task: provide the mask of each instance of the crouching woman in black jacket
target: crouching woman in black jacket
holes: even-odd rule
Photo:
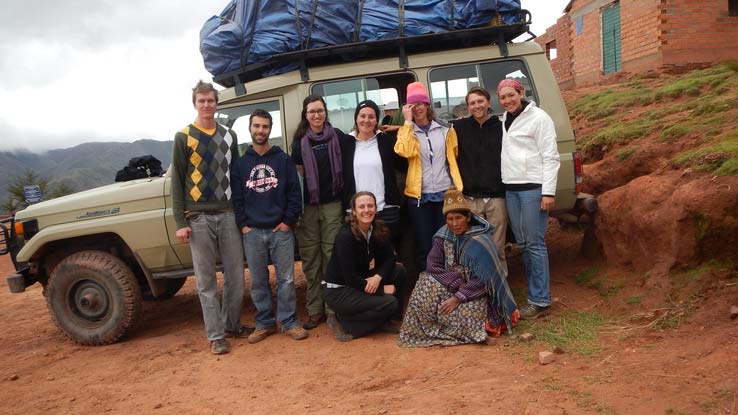
[[[344,226],[337,235],[322,285],[323,299],[336,314],[329,314],[328,324],[339,341],[346,341],[365,336],[379,329],[393,333],[399,332],[399,322],[402,317],[402,302],[405,285],[405,269],[395,262],[395,256],[388,229],[381,220],[376,220],[376,197],[370,192],[362,191],[355,194],[351,200],[351,214],[348,226]]]

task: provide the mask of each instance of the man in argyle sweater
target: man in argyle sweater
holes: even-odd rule
[[[212,84],[200,81],[193,90],[192,97],[197,116],[194,122],[175,134],[172,157],[171,180],[172,209],[177,228],[176,235],[181,243],[189,242],[207,338],[211,343],[211,352],[215,354],[229,353],[230,347],[224,337],[246,337],[251,330],[240,323],[241,309],[244,290],[244,265],[241,233],[236,224],[231,200],[231,188],[229,180],[230,167],[239,158],[236,133],[217,123],[214,118],[218,100],[218,95]],[[217,293],[216,262],[219,253],[224,277],[222,300],[221,305]]]

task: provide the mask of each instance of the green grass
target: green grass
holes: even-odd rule
[[[738,176],[738,133],[734,132],[726,134],[727,138],[717,143],[685,152],[671,159],[671,164],[676,167],[681,168],[689,167],[699,171],[709,171],[721,176]]]
[[[616,154],[616,158],[620,161],[624,161],[626,160],[636,152],[636,148],[628,148],[630,149],[626,149],[622,150]]]
[[[574,396],[577,407],[589,409],[596,411],[599,415],[610,415],[615,414],[613,409],[596,400],[591,393],[587,392],[582,392],[574,391],[570,393]]]
[[[684,126],[680,124],[676,124],[666,127],[660,134],[658,139],[664,141],[669,141],[686,135],[691,131]]]
[[[572,109],[572,116],[584,115],[588,120],[595,120],[604,118],[615,113],[615,112],[634,105],[641,106],[647,105],[654,101],[653,93],[648,89],[641,86],[631,86],[621,89],[608,89],[583,96],[576,100]]]
[[[516,331],[520,333],[529,332],[535,335],[537,339],[551,346],[560,346],[569,353],[579,354],[586,356],[595,356],[606,347],[598,339],[599,330],[606,321],[600,314],[585,312],[557,312],[547,319],[530,321],[523,320]]]
[[[626,304],[630,304],[632,305],[636,304],[640,304],[642,300],[642,296],[633,296],[629,297],[624,300]]]
[[[599,272],[599,268],[594,267],[588,268],[581,271],[573,277],[576,284],[598,291],[599,295],[605,298],[609,298],[616,294],[621,289],[625,286],[625,281],[622,280],[610,281],[604,278],[596,278]]]
[[[672,98],[676,98],[684,95],[691,96],[699,96],[703,87],[708,86],[713,89],[719,87],[735,73],[724,65],[717,65],[706,69],[694,71],[685,76],[670,83],[659,89],[655,94],[655,100],[662,100],[667,97]]]
[[[611,124],[604,127],[594,134],[586,138],[582,138],[581,143],[585,149],[595,145],[600,145],[623,144],[646,135],[652,131],[658,123],[656,120],[650,120],[642,118],[634,121],[623,123]],[[578,145],[580,144],[578,139]]]
[[[590,267],[592,268],[587,268],[581,271],[577,274],[574,277],[575,282],[580,285],[587,285],[599,272],[599,268],[595,267]]]

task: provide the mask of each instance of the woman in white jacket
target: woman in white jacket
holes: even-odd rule
[[[520,309],[521,319],[532,319],[549,314],[551,304],[550,281],[548,258],[545,236],[549,211],[553,209],[557,177],[560,161],[557,145],[554,123],[547,113],[536,106],[535,102],[525,100],[523,86],[519,81],[508,78],[498,83],[497,92],[501,104],[505,110],[502,118],[503,134],[501,161],[501,170],[502,180],[506,187],[506,204],[510,220],[511,228],[522,251],[528,285],[527,304]]]

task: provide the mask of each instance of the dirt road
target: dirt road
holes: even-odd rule
[[[236,413],[448,414],[507,413],[547,414],[612,413],[639,414],[676,413],[735,413],[738,387],[738,327],[726,317],[731,298],[736,298],[737,286],[718,291],[676,329],[664,331],[612,329],[600,335],[604,350],[591,357],[569,353],[559,356],[555,363],[543,366],[537,362],[537,352],[551,347],[538,339],[528,343],[504,336],[496,346],[471,346],[409,350],[397,348],[393,335],[379,334],[346,343],[337,342],[324,324],[311,332],[311,338],[297,343],[281,333],[253,346],[244,340],[233,342],[233,353],[218,357],[209,353],[192,278],[173,300],[145,303],[143,322],[120,343],[102,347],[83,347],[70,342],[51,322],[40,286],[36,285],[21,294],[9,294],[4,278],[12,270],[8,256],[0,257],[0,414],[58,413],[63,414],[109,413],[203,414]],[[580,234],[565,234],[551,245],[553,293],[560,300],[553,309],[560,315],[574,309],[600,310],[605,315],[623,314],[612,299],[604,301],[596,291],[575,285],[571,277],[590,264],[574,255]],[[522,287],[521,258],[511,258],[512,286]],[[247,292],[243,320],[253,325],[254,309]],[[298,297],[304,297],[304,281],[298,273]],[[304,304],[298,305],[304,319]]]

